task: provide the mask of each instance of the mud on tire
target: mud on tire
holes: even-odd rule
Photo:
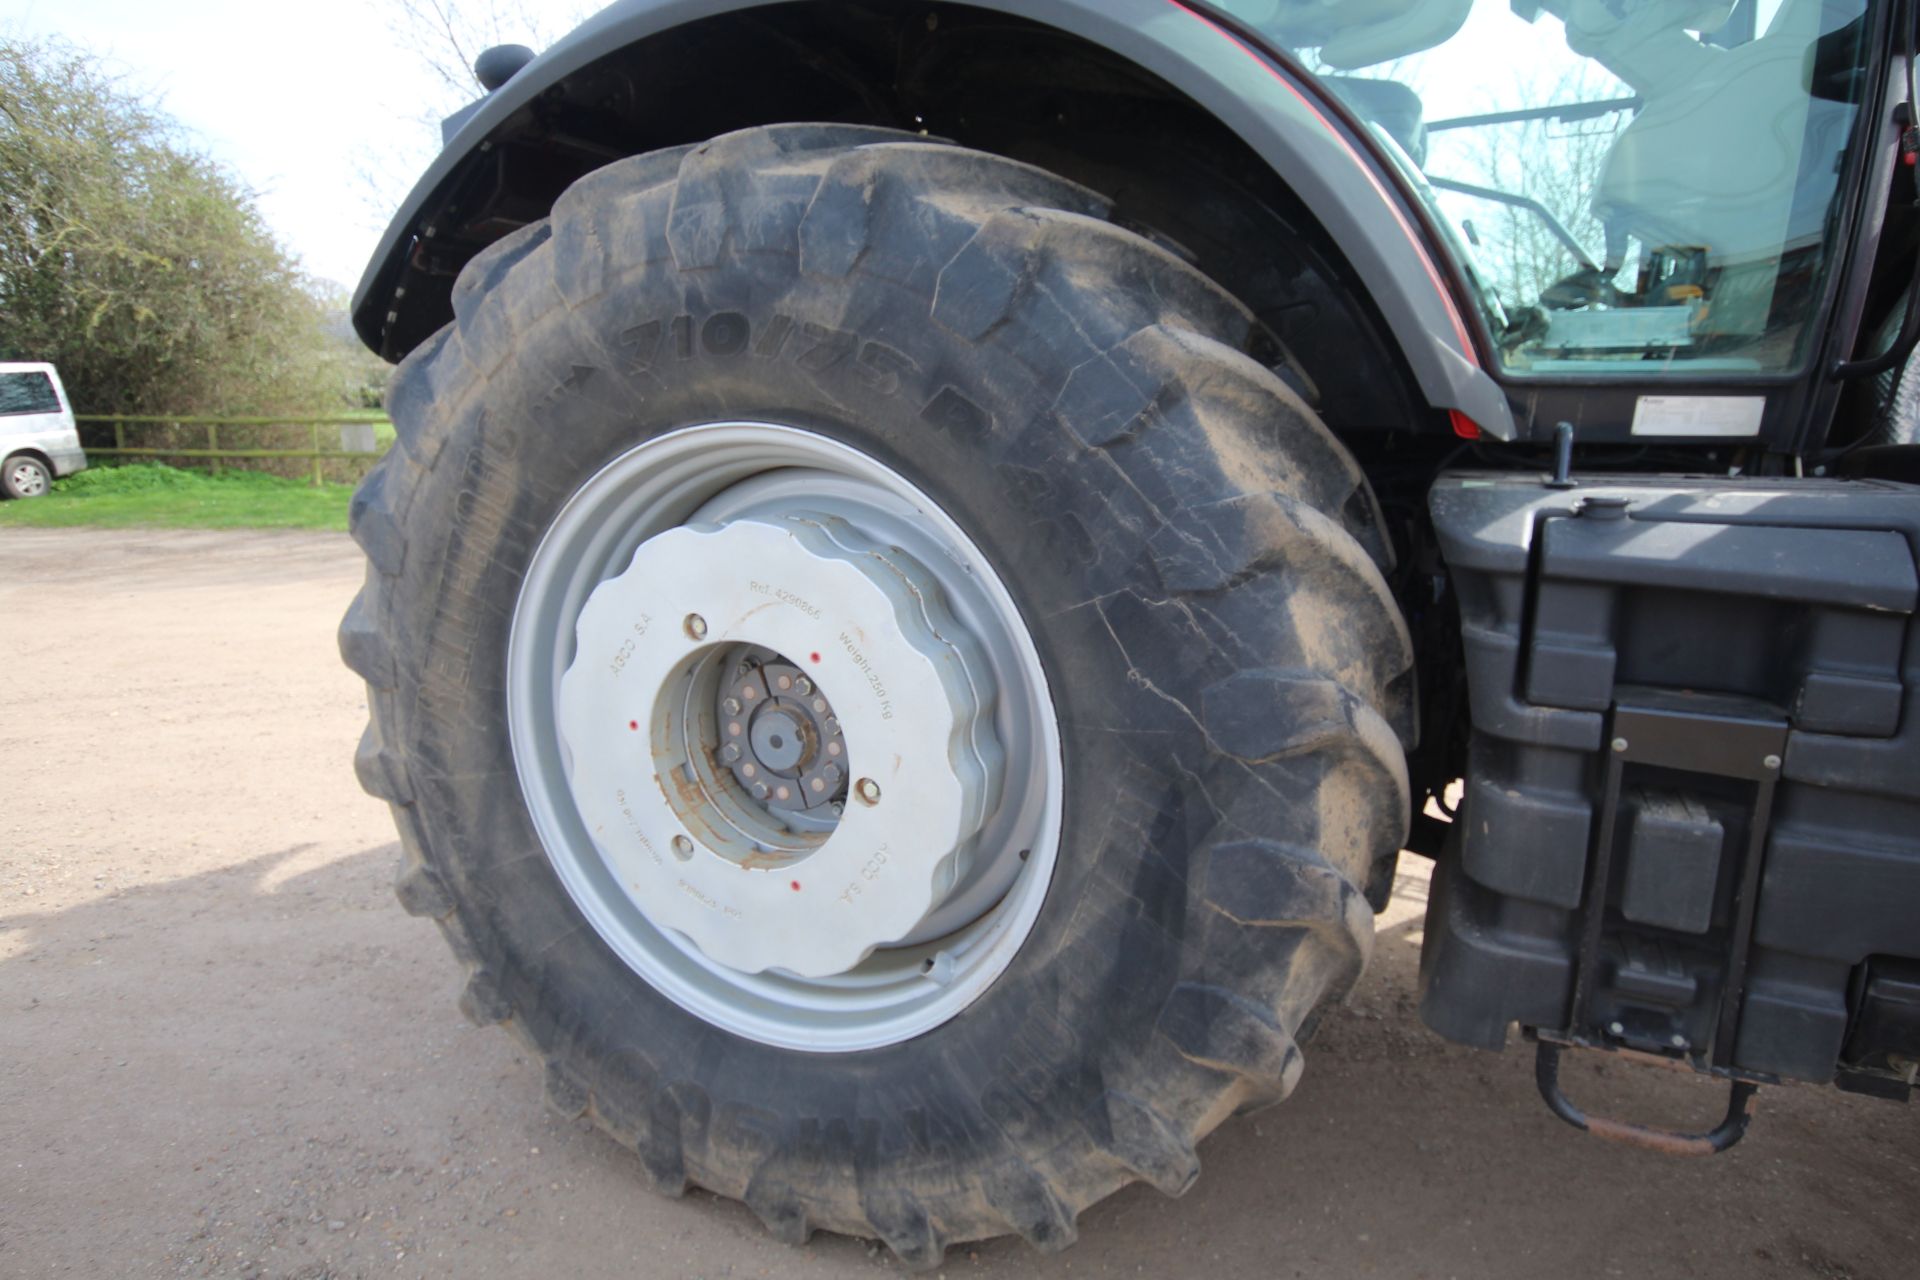
[[[1251,319],[1221,288],[1107,218],[1102,197],[1034,169],[905,134],[828,125],[767,128],[619,163],[580,180],[545,221],[504,239],[467,266],[454,294],[457,319],[404,362],[389,398],[401,442],[355,496],[352,530],[369,558],[367,585],[342,624],[342,654],[371,687],[372,721],[356,760],[365,787],[390,802],[406,849],[397,889],[407,910],[436,920],[469,973],[461,1007],[478,1022],[505,1022],[544,1063],[549,1101],[630,1146],[660,1191],[698,1185],[743,1201],[783,1240],[825,1229],[882,1239],[908,1263],[931,1266],[951,1243],[1014,1232],[1049,1251],[1072,1242],[1079,1213],[1134,1179],[1179,1195],[1199,1173],[1194,1143],[1233,1111],[1283,1098],[1300,1077],[1300,1043],[1322,1003],[1346,991],[1368,957],[1372,920],[1357,885],[1403,841],[1409,805],[1403,746],[1412,737],[1409,639],[1379,570],[1388,553],[1371,495],[1353,461],[1285,385],[1246,354]],[[543,854],[517,783],[502,703],[508,629],[521,577],[542,534],[575,487],[636,442],[685,424],[745,418],[799,425],[863,449],[932,495],[991,559],[1014,594],[1045,665],[1064,739],[1065,812],[1058,868],[1033,932],[1004,975],[958,1018],[903,1044],[847,1055],[778,1050],[709,1027],[651,989],[586,925]]]

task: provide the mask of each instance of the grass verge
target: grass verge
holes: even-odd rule
[[[346,531],[352,485],[328,484],[315,488],[310,482],[245,471],[225,471],[217,475],[154,464],[95,467],[58,481],[46,497],[21,501],[0,501],[0,527],[51,527],[284,528]]]

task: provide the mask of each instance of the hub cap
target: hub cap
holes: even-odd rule
[[[577,655],[562,680],[558,729],[574,760],[570,791],[602,854],[660,926],[680,931],[722,965],[750,974],[776,967],[806,978],[846,973],[876,947],[904,939],[959,881],[999,780],[1001,753],[987,718],[994,690],[987,664],[942,606],[938,583],[911,555],[863,537],[846,519],[810,511],[664,531],[639,546],[627,571],[597,588],[577,621]],[[850,768],[863,780],[855,804],[834,809]]]
[[[632,969],[687,1010],[733,1033],[783,1047],[844,1052],[907,1040],[958,1014],[1002,972],[1033,925],[1056,861],[1061,802],[1058,731],[1036,650],[1006,589],[966,535],[918,489],[870,457],[823,436],[772,424],[721,424],[676,431],[636,448],[588,481],[555,520],[530,564],[515,611],[508,670],[509,729],[523,794],[550,861],[587,920]]]
[[[37,463],[22,460],[11,465],[9,476],[13,490],[22,497],[35,497],[44,495],[49,488],[47,473]]]

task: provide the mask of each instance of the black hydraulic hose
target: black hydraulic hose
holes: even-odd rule
[[[1897,336],[1887,350],[1876,356],[1837,363],[1829,375],[1837,382],[1877,376],[1906,363],[1920,342],[1920,255],[1916,256],[1914,279],[1908,290],[1904,318]],[[1902,157],[1911,160],[1916,139],[1920,139],[1920,0],[1909,0],[1904,7],[1906,102],[1903,106]],[[1920,204],[1920,169],[1915,169],[1916,204]]]
[[[1920,261],[1916,261],[1915,279],[1907,293],[1905,314],[1901,328],[1893,343],[1879,356],[1837,363],[1829,376],[1836,381],[1846,381],[1876,376],[1906,363],[1920,341]]]

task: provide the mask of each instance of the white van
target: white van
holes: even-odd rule
[[[52,480],[84,469],[87,465],[72,412],[54,365],[43,363],[0,363],[0,459],[0,491],[8,498],[42,497],[50,490]]]

